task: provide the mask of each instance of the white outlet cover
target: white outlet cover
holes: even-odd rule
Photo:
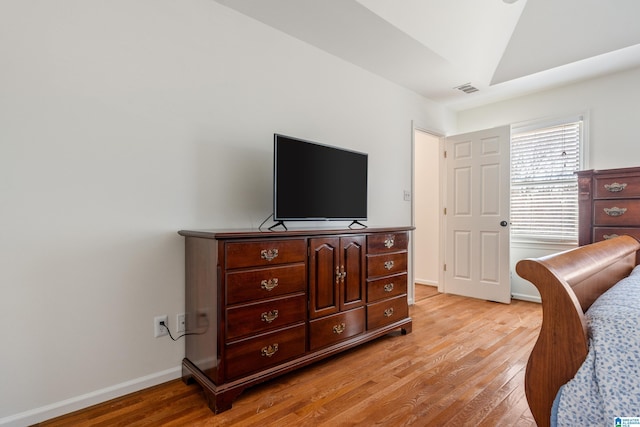
[[[159,322],[164,322],[164,324],[168,326],[168,316],[166,315],[160,315],[162,316],[158,316],[154,317],[154,337],[158,338],[159,337],[163,336],[168,335],[168,331],[167,328],[161,326]]]
[[[186,314],[182,313],[176,315],[176,324],[177,332],[180,333],[184,333],[186,329],[186,320],[185,315]]]

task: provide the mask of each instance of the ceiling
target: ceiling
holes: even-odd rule
[[[455,110],[463,109],[640,66],[640,26],[637,22],[640,11],[640,1],[636,0],[283,0],[216,0],[216,1],[305,42]],[[467,84],[479,90],[468,94],[455,88]]]

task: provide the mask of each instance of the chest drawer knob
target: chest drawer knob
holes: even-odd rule
[[[265,290],[270,291],[274,289],[274,288],[278,286],[278,278],[271,278],[273,279],[263,280],[261,282],[261,288]]]
[[[267,261],[271,261],[277,257],[278,255],[278,249],[265,249],[261,250],[261,258]]]
[[[394,314],[394,310],[393,307],[389,307],[391,308],[385,309],[383,313],[385,317],[390,317]]]
[[[390,248],[394,246],[395,242],[394,240],[394,236],[387,236],[385,240],[384,241],[384,245],[386,248]]]
[[[262,321],[267,323],[271,323],[278,317],[279,311],[277,310],[272,310],[267,312],[263,312],[261,315],[261,319]]]
[[[620,192],[624,190],[627,186],[627,183],[619,183],[615,182],[611,184],[605,184],[604,187],[607,191],[614,193]]]
[[[391,292],[394,288],[394,283],[389,283],[385,285],[384,286],[383,288],[385,292]]]
[[[614,207],[610,208],[603,208],[604,212],[608,215],[612,217],[618,217],[623,215],[627,210],[627,208],[623,208]]]
[[[346,327],[346,324],[344,323],[339,323],[341,324],[334,325],[333,328],[333,333],[336,334],[341,334],[345,331]]]
[[[606,240],[614,238],[620,236],[617,234],[607,234],[603,235],[604,236],[602,237]]]
[[[278,343],[275,343],[264,347],[262,347],[261,352],[261,356],[266,357],[272,357],[278,350]]]
[[[387,270],[391,270],[394,266],[394,261],[392,260],[388,261],[385,261],[384,264],[384,268]]]

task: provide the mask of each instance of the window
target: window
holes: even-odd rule
[[[578,188],[576,172],[580,167],[580,153],[583,123],[581,118],[570,122],[535,128],[515,128],[511,140],[511,236],[512,240],[567,243],[578,244]]]

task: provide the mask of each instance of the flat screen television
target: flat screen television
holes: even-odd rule
[[[274,134],[274,220],[281,222],[286,221],[317,220],[341,220],[358,221],[367,219],[367,182],[368,154],[321,144],[287,136]]]

